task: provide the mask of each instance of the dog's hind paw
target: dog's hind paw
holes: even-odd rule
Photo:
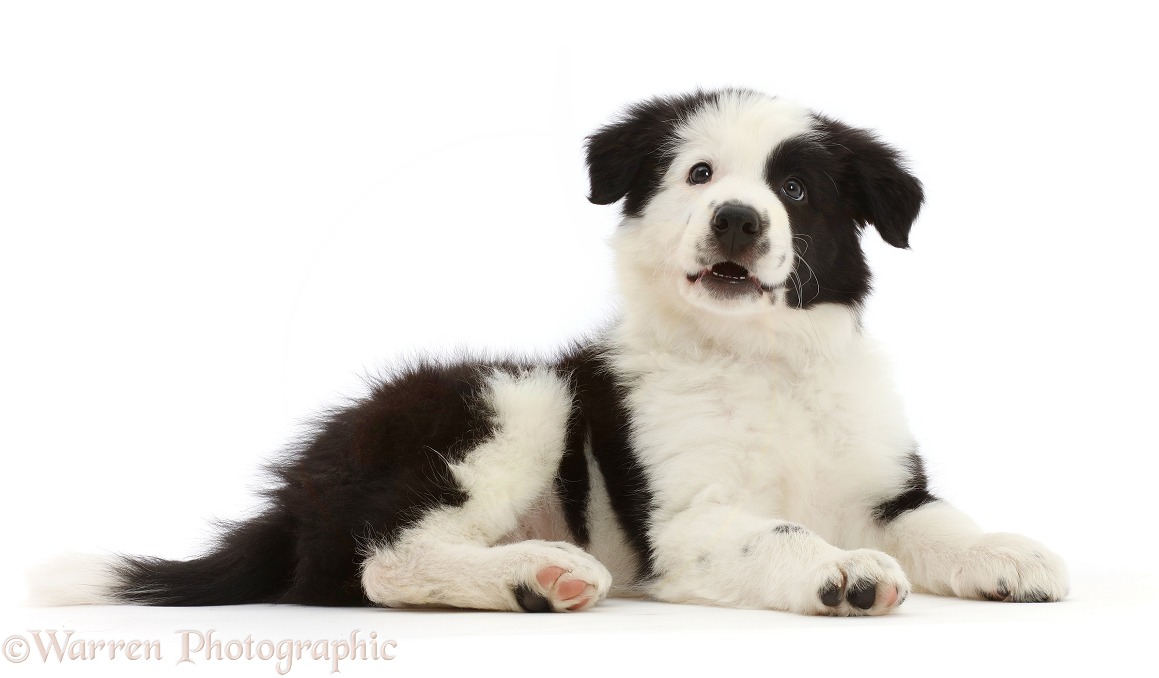
[[[526,541],[512,546],[526,547],[520,558],[525,561],[518,569],[524,574],[512,590],[518,609],[529,612],[576,611],[589,608],[605,598],[611,586],[611,576],[607,568],[588,553],[570,544],[558,542]]]

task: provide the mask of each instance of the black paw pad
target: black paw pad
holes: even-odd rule
[[[842,588],[840,583],[836,582],[828,585],[819,592],[822,603],[828,607],[835,607],[840,604],[842,596]]]
[[[851,587],[847,594],[848,601],[854,606],[863,610],[868,610],[873,606],[876,599],[876,587],[874,581],[862,581],[855,584]]]
[[[550,603],[546,598],[524,585],[520,585],[513,590],[516,601],[520,608],[526,612],[531,612],[535,613],[552,611]]]

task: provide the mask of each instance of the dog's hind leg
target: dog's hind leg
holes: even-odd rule
[[[566,381],[552,370],[539,369],[520,372],[495,371],[484,390],[483,403],[492,415],[493,435],[450,466],[451,475],[468,498],[458,506],[442,506],[421,516],[395,538],[374,545],[362,563],[362,586],[368,598],[381,606],[431,606],[520,611],[561,611],[587,608],[605,597],[612,581],[609,571],[589,554],[571,543],[533,539],[504,544],[525,517],[542,505],[551,492],[565,447],[573,397]]]
[[[610,587],[611,577],[606,568],[583,550],[567,543],[531,540],[498,546],[486,546],[417,541],[395,548],[377,550],[363,565],[363,586],[369,598],[378,604],[391,607],[427,606],[538,612],[580,610],[592,606],[604,597]]]

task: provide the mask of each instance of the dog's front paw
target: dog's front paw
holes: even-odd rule
[[[885,553],[868,549],[843,552],[837,561],[825,564],[821,571],[812,613],[843,616],[882,615],[896,609],[906,598],[911,590],[909,582],[897,561]]]
[[[957,568],[952,574],[950,584],[956,595],[966,598],[1019,602],[1051,602],[1063,599],[1069,592],[1069,582],[1066,567],[1061,558],[1037,542],[1016,534],[993,533],[984,535],[966,549]]]

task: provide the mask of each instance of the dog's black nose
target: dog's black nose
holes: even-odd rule
[[[713,231],[717,240],[731,256],[744,249],[753,242],[762,230],[762,223],[759,214],[752,208],[744,204],[729,203],[721,206],[714,215],[712,221]]]

